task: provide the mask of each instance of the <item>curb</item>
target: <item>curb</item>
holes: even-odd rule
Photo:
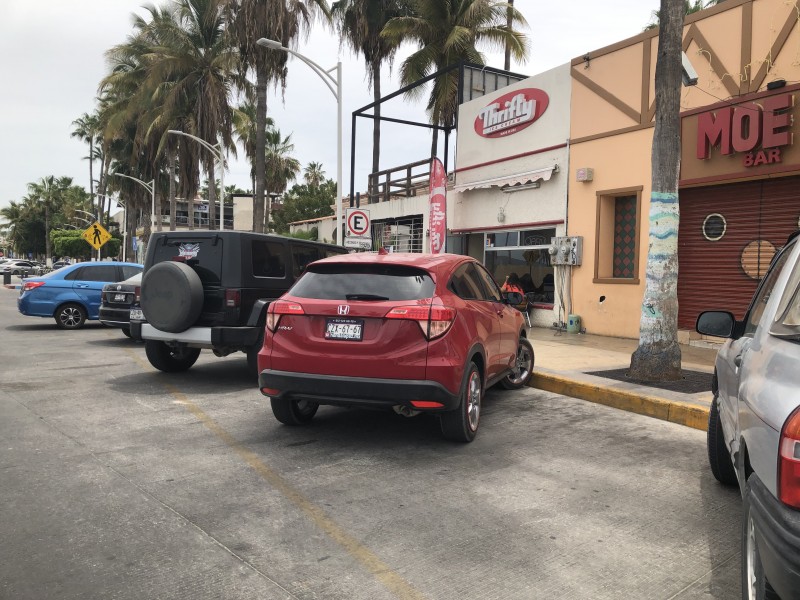
[[[534,372],[529,385],[531,387],[580,399],[694,428],[706,432],[709,412],[708,408],[685,402],[666,400],[661,398],[589,383],[584,383],[554,375]]]

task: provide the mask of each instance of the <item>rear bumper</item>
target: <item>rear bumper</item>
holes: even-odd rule
[[[155,340],[170,343],[183,343],[193,347],[210,349],[215,348],[247,348],[256,345],[260,331],[260,327],[192,327],[182,332],[175,333],[162,331],[157,329],[148,323],[140,321],[130,321],[131,338],[139,340]]]
[[[751,476],[748,482],[750,486],[750,509],[755,525],[756,541],[765,572],[770,583],[781,598],[800,598],[800,511],[786,507],[770,492],[757,476]]]
[[[259,375],[259,389],[267,388],[280,391],[272,397],[295,400],[309,400],[322,404],[332,405],[389,408],[395,405],[404,405],[416,410],[410,401],[417,400],[439,402],[444,406],[433,411],[455,410],[460,404],[459,394],[452,394],[439,382],[424,380],[406,380],[348,377],[299,373],[269,370],[264,370]]]
[[[99,314],[99,321],[106,326],[127,328],[130,323],[129,319],[130,315],[130,307],[120,308],[100,307]]]

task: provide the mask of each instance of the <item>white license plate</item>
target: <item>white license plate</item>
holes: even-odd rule
[[[363,321],[352,319],[328,319],[326,325],[325,338],[328,339],[342,340],[361,341],[363,334]]]
[[[143,311],[140,309],[134,308],[130,310],[130,320],[133,321],[143,321],[144,319]]]
[[[122,293],[118,293],[114,295],[114,301],[117,302],[124,302],[126,299],[126,294]]]

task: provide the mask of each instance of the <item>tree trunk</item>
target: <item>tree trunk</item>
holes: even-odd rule
[[[177,208],[175,184],[175,172],[178,148],[176,148],[168,153],[169,170],[169,194],[170,216],[170,231],[176,231],[176,214]]]
[[[513,10],[514,0],[508,0],[509,6],[507,10],[507,27],[508,31],[512,31],[513,21]],[[510,62],[511,54],[510,47],[507,42],[505,47],[504,64],[504,70],[509,71],[510,69]]]
[[[47,264],[51,257],[51,244],[49,235],[50,229],[50,213],[48,205],[45,202],[45,245],[46,249],[45,254],[45,263]]]
[[[215,223],[214,223],[216,215],[216,184],[214,162],[216,161],[212,158],[207,161],[206,167],[208,175],[208,230],[216,229]]]
[[[103,214],[103,209],[99,199],[97,201],[97,206],[95,209],[95,199],[93,175],[93,144],[90,137],[89,146],[89,163],[90,185],[90,199],[92,204],[93,210],[95,210],[98,222],[101,222]]]
[[[380,133],[381,121],[380,123],[381,109],[380,101],[381,95],[381,83],[380,79],[381,73],[379,62],[373,62],[372,67],[372,76],[373,94],[375,105],[374,109],[373,130],[373,144],[372,167],[372,173],[377,173],[379,170],[380,148]]]
[[[265,219],[265,190],[266,168],[265,162],[266,140],[267,95],[266,91],[268,79],[268,74],[264,68],[258,71],[256,84],[257,94],[256,121],[255,177],[256,185],[254,190],[255,196],[253,211],[253,231],[258,232],[263,232]]]
[[[434,127],[432,131],[432,139],[431,154],[431,158],[437,157],[438,142],[438,138],[439,130],[434,122]]]
[[[682,70],[681,62],[684,4],[683,0],[661,0],[659,37],[655,81],[656,111],[651,160],[652,178],[649,218],[649,244],[646,272],[646,285],[641,309],[639,346],[632,356],[629,376],[633,379],[648,381],[670,381],[681,379],[681,353],[677,338],[678,302],[677,298],[679,205],[678,200],[678,184],[680,160],[680,109]]]

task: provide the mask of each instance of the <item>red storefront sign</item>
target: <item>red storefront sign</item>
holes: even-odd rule
[[[525,88],[508,93],[498,98],[480,111],[474,123],[475,132],[482,137],[500,137],[514,134],[528,127],[541,117],[548,107],[549,99],[547,93],[542,90],[534,88]]]
[[[429,194],[430,212],[429,227],[430,253],[437,254],[445,252],[446,238],[446,190],[447,178],[444,166],[438,158],[433,158],[431,162]]]
[[[711,157],[711,148],[718,147],[721,155],[730,155],[736,153],[744,153],[742,166],[749,167],[782,162],[781,147],[791,144],[792,138],[791,129],[792,121],[791,109],[794,103],[794,97],[792,92],[765,98],[759,101],[733,106],[728,106],[697,115],[697,135],[696,158],[707,159]]]

